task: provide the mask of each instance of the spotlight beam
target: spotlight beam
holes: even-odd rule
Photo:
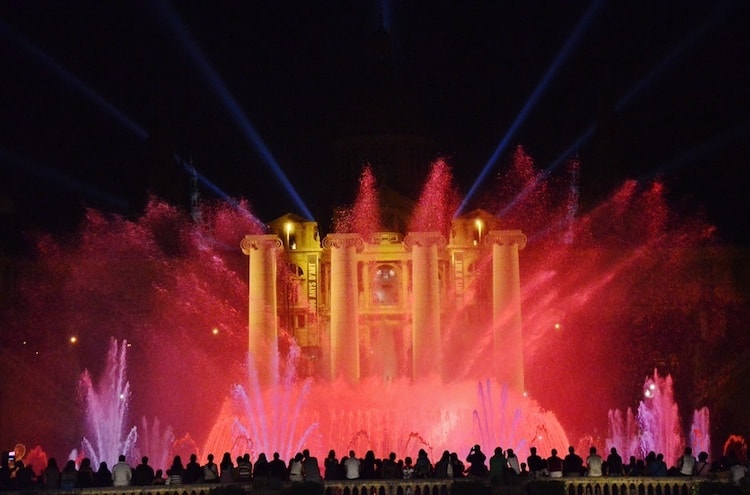
[[[659,65],[655,67],[643,78],[628,91],[624,96],[619,99],[615,106],[615,112],[619,113],[631,103],[643,90],[649,86],[680,58],[683,56],[686,50],[697,42],[709,29],[715,27],[719,22],[728,12],[731,1],[726,1],[714,10],[711,16],[684,38],[680,42],[672,51],[663,58]]]
[[[139,140],[144,142],[149,135],[143,128],[114,106],[110,102],[43,51],[13,29],[5,22],[0,19],[0,32],[4,37],[30,54],[42,65],[94,104],[112,117]]]
[[[648,181],[686,165],[704,156],[709,153],[721,148],[735,140],[746,136],[750,131],[750,118],[728,129],[726,129],[712,138],[704,141],[684,152],[672,160],[661,165],[653,172],[638,179],[640,181]]]
[[[603,2],[599,0],[594,0],[576,26],[528,99],[512,124],[484,167],[464,198],[457,211],[456,216],[462,212],[490,171],[499,157],[505,150],[520,127],[525,121],[530,112],[572,50],[578,42]]]
[[[172,34],[176,36],[186,54],[199,71],[204,80],[219,99],[230,116],[243,132],[263,161],[272,171],[283,186],[297,207],[307,218],[312,219],[313,217],[309,210],[256,130],[252,125],[227,87],[191,35],[187,27],[177,14],[166,1],[156,2],[158,13],[168,26]]]
[[[680,41],[676,47],[667,55],[645,76],[617,101],[614,107],[615,113],[619,114],[626,108],[648,87],[683,55],[687,49],[711,28],[715,26],[727,13],[731,0],[720,5],[707,20]],[[597,123],[591,123],[573,142],[568,148],[564,151],[540,173],[540,178],[532,184],[528,186],[512,201],[501,211],[500,216],[504,215],[520,204],[522,200],[532,192],[544,177],[548,176],[578,149],[591,138],[597,127]]]
[[[12,168],[22,172],[27,173],[51,183],[58,184],[69,190],[82,193],[91,198],[108,204],[122,211],[128,210],[128,201],[103,191],[91,185],[76,179],[68,177],[53,169],[45,167],[30,159],[17,154],[8,150],[0,149],[0,162]]]
[[[624,110],[648,87],[683,55],[688,48],[698,41],[700,37],[717,24],[727,13],[731,0],[721,4],[707,20],[680,41],[676,47],[668,54],[645,76],[614,104],[614,112],[618,114]],[[561,164],[573,151],[581,146],[592,136],[598,124],[592,123],[563,153],[545,169],[551,171]]]

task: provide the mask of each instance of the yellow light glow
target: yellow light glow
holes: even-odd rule
[[[219,333],[219,329],[216,327],[215,326],[212,330],[212,334],[214,335],[218,335]]]
[[[75,336],[71,336],[70,339],[69,338],[71,344],[73,344],[77,343],[77,337]]]
[[[555,322],[554,327],[556,330],[560,330],[561,329],[561,325],[560,323],[556,323]]]

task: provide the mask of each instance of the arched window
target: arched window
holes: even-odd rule
[[[395,268],[391,265],[378,265],[374,275],[372,295],[372,301],[373,305],[397,305],[399,302],[399,285],[398,276]]]

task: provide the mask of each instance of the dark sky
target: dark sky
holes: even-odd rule
[[[326,214],[330,201],[356,185],[337,183],[338,171],[328,161],[329,144],[342,130],[343,117],[370,81],[368,48],[381,21],[391,36],[394,80],[452,163],[459,188],[466,192],[508,131],[592,3],[586,1],[534,2],[476,1],[230,1],[130,2],[0,0],[0,197],[6,235],[32,226],[59,232],[77,223],[83,205],[134,215],[149,181],[149,169],[173,152],[192,157],[195,167],[229,196],[248,198],[259,216],[267,220],[298,209],[235,117],[247,118],[314,216]],[[663,172],[676,210],[692,213],[704,210],[728,240],[747,242],[749,133],[750,37],[747,33],[750,4],[740,1],[644,2],[603,2],[590,19],[493,167],[492,175],[506,167],[514,145],[523,144],[541,167],[549,165],[593,124],[595,132],[576,148],[582,162],[581,197],[590,206],[625,178],[647,178]]]

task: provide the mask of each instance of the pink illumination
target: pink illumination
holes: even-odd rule
[[[699,248],[710,245],[712,228],[699,220],[678,217],[666,207],[664,184],[624,183],[608,198],[580,214],[575,182],[543,178],[528,155],[519,147],[511,167],[479,204],[483,210],[499,216],[500,229],[522,229],[529,241],[520,255],[520,302],[523,326],[524,390],[511,390],[488,377],[494,349],[491,302],[480,283],[466,287],[461,297],[441,298],[440,368],[443,376],[413,381],[409,375],[411,328],[398,334],[381,333],[360,345],[364,361],[362,378],[354,384],[309,372],[313,358],[295,347],[284,317],[279,320],[279,388],[260,386],[254,363],[247,360],[248,310],[247,258],[237,248],[245,234],[265,234],[263,224],[246,212],[223,206],[204,207],[203,223],[193,224],[187,215],[154,199],[139,219],[130,220],[90,211],[74,238],[39,237],[37,254],[20,278],[22,305],[7,332],[25,344],[23,358],[3,355],[6,362],[35,372],[24,373],[8,385],[18,398],[19,415],[9,427],[29,445],[41,444],[59,460],[88,433],[73,420],[85,414],[74,387],[84,367],[90,370],[90,384],[98,383],[105,372],[103,353],[111,337],[128,342],[131,417],[124,420],[124,428],[139,424],[138,452],[152,456],[167,450],[181,455],[249,451],[281,452],[284,457],[305,446],[320,458],[330,449],[410,455],[425,447],[434,459],[446,448],[462,454],[476,442],[488,453],[497,445],[516,450],[522,458],[533,443],[546,455],[553,446],[561,451],[584,442],[604,450],[607,412],[613,405],[644,399],[638,380],[665,357],[657,353],[676,338],[708,338],[722,331],[723,310],[734,298],[726,273],[715,273],[712,305],[696,271],[703,266]],[[412,232],[438,232],[447,238],[458,197],[447,164],[440,160],[433,168],[408,229]],[[382,228],[374,177],[369,169],[364,170],[354,211],[337,229],[365,236]],[[630,412],[611,418],[623,427],[612,434],[613,442],[625,442],[632,434],[635,420]],[[488,254],[471,267],[482,281],[489,280],[493,262]],[[468,307],[479,307],[487,318],[469,322],[463,317]],[[366,370],[381,368],[395,370],[387,381]],[[73,346],[65,339],[74,333],[79,341]],[[54,386],[40,386],[40,379],[54,381]],[[707,429],[700,417],[694,430]],[[43,414],[55,403],[56,415]],[[489,233],[484,223],[479,241]]]

